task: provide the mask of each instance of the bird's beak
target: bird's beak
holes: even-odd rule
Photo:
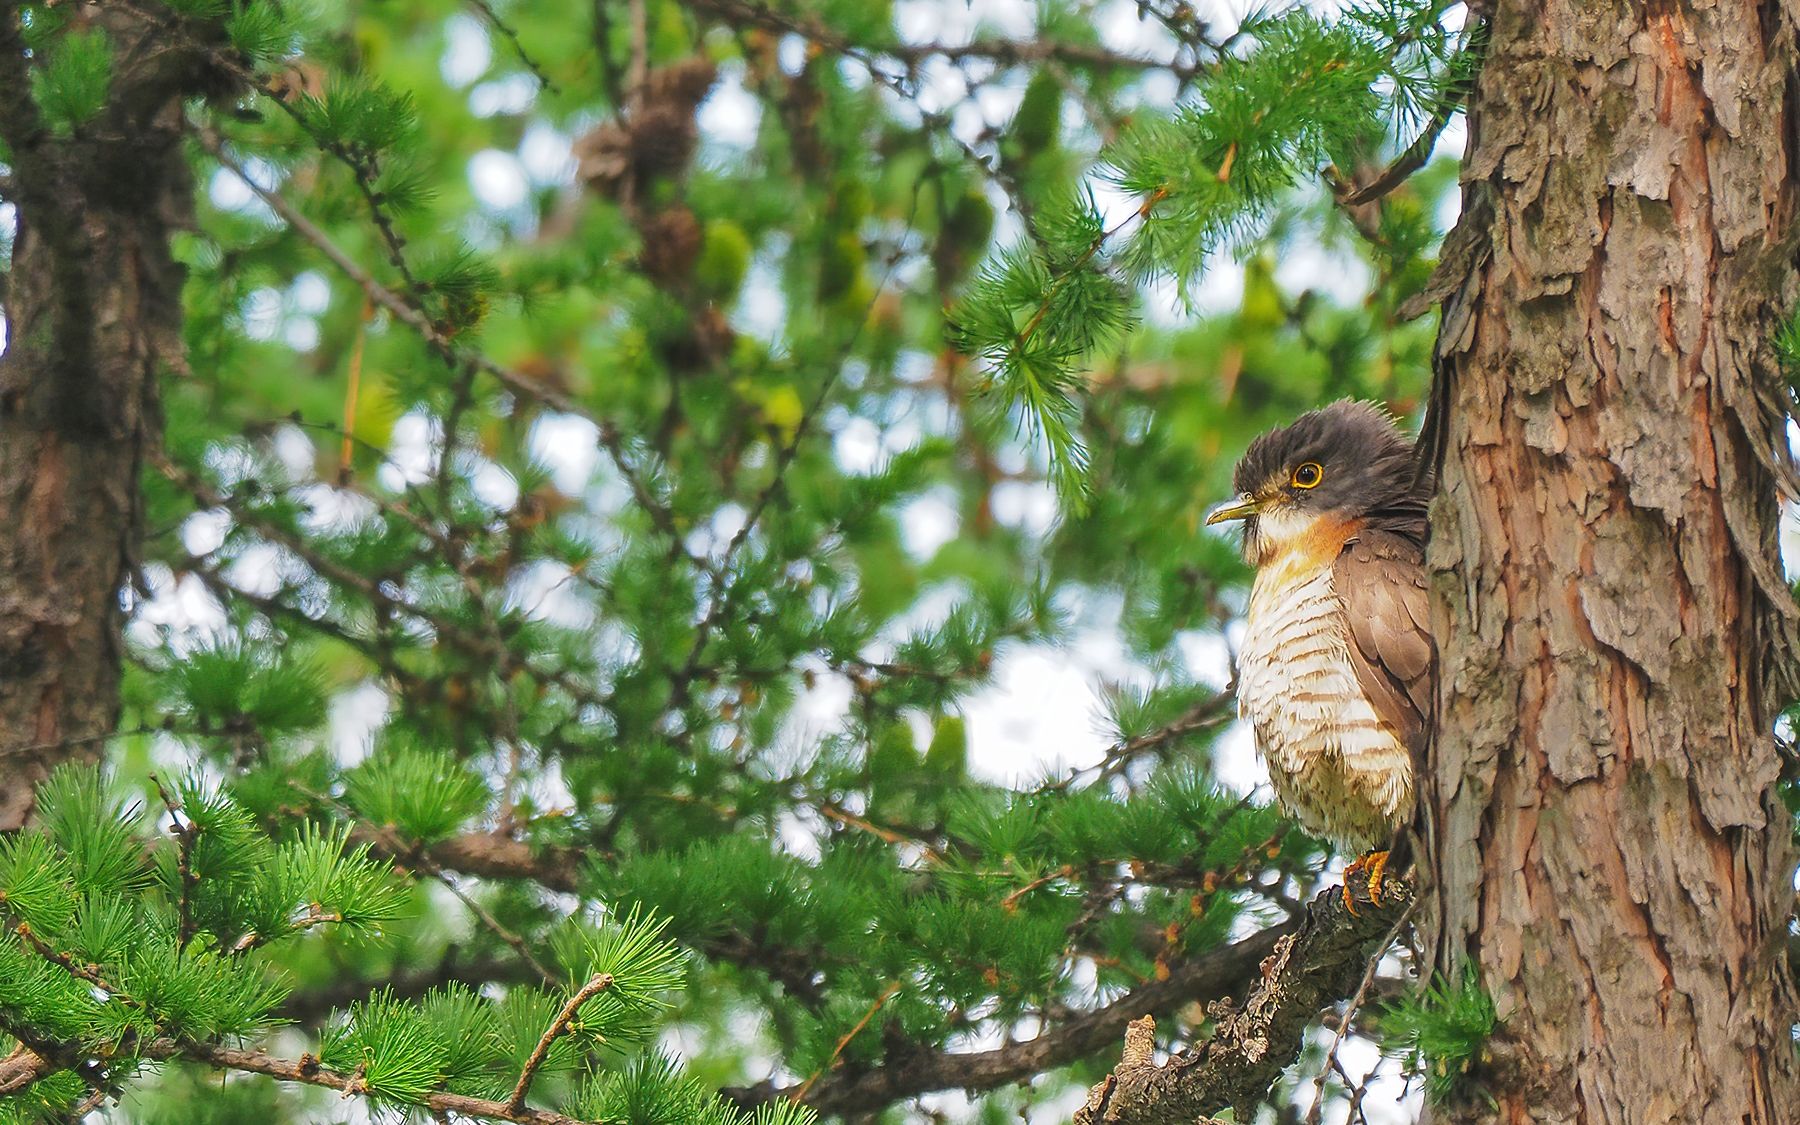
[[[1232,521],[1244,520],[1257,515],[1262,506],[1260,502],[1248,496],[1244,496],[1215,508],[1205,519],[1205,524],[1209,526]]]

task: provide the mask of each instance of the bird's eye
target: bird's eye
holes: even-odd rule
[[[1294,469],[1291,479],[1292,486],[1301,489],[1310,489],[1319,485],[1323,478],[1323,469],[1318,463],[1309,461],[1301,464]]]

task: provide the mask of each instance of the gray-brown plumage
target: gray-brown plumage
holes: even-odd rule
[[[1386,845],[1413,811],[1413,780],[1430,731],[1435,663],[1423,559],[1429,486],[1418,478],[1413,447],[1384,412],[1368,404],[1341,400],[1254,440],[1233,475],[1239,498],[1215,511],[1206,522],[1243,521],[1245,557],[1257,568],[1239,660],[1239,713],[1252,722],[1279,804],[1308,830],[1358,852]]]

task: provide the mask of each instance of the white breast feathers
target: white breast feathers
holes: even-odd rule
[[[1251,721],[1279,804],[1308,831],[1359,851],[1384,846],[1412,798],[1411,758],[1405,746],[1378,717],[1359,684],[1351,660],[1343,607],[1334,589],[1331,562],[1301,570],[1280,564],[1259,569],[1249,607],[1246,633],[1239,659],[1238,697],[1240,714]]]

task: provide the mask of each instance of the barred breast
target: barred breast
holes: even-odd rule
[[[1300,570],[1281,565],[1260,568],[1253,588],[1239,662],[1238,713],[1251,721],[1279,804],[1308,831],[1360,852],[1385,845],[1412,800],[1410,753],[1391,728],[1380,720],[1359,684],[1351,662],[1342,604],[1335,590],[1331,563]]]

